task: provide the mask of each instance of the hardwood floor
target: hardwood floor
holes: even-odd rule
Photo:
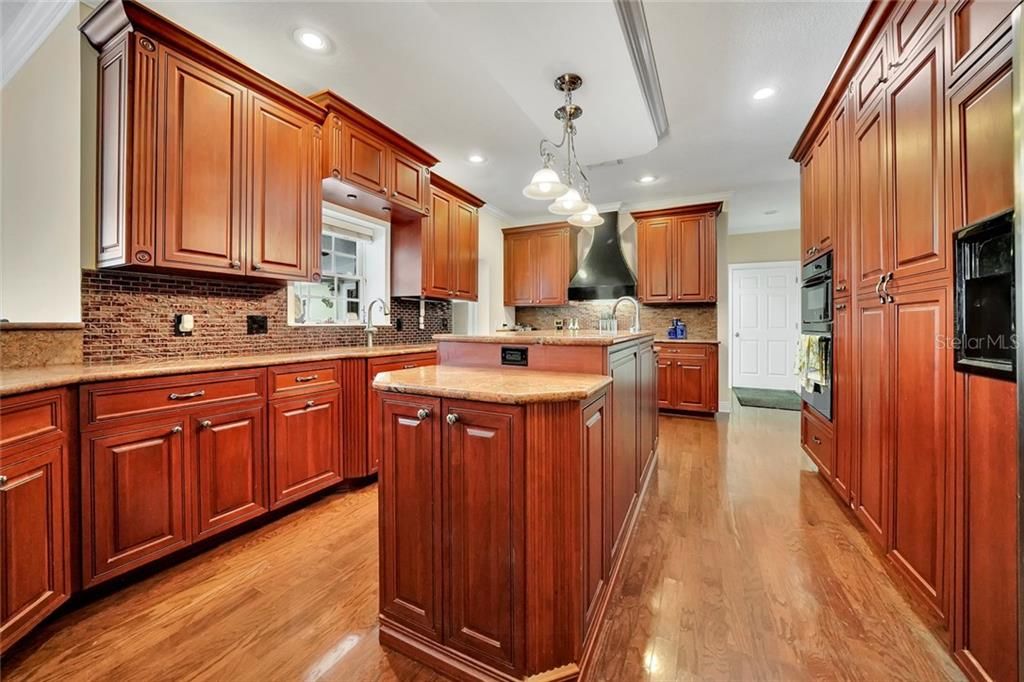
[[[887,576],[882,562],[833,498],[798,447],[799,413],[738,407],[729,419],[708,420],[662,417],[659,465],[626,557],[623,580],[608,612],[607,632],[593,676],[603,680],[738,680],[742,679],[963,680],[950,657]],[[330,495],[297,512],[62,615],[32,634],[3,661],[4,680],[90,679],[439,680],[427,669],[377,645],[377,581],[376,485],[356,491]]]

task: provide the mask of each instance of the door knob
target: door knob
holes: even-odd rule
[[[735,332],[734,336],[737,338],[739,338],[740,335],[739,332]]]
[[[453,425],[459,421],[458,415],[454,413],[451,413],[446,416],[446,420],[449,425]]]
[[[422,421],[430,417],[430,410],[424,408],[420,408],[417,412],[417,418]]]

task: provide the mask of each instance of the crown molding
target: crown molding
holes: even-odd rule
[[[3,66],[0,86],[6,86],[14,76],[49,36],[57,26],[77,3],[73,0],[61,0],[49,2],[34,2],[25,4],[9,27],[2,34],[2,60]]]

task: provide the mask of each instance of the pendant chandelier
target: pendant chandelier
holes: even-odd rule
[[[560,76],[554,82],[555,88],[564,93],[564,104],[554,111],[555,118],[562,122],[562,138],[557,144],[546,138],[542,139],[539,146],[542,168],[534,174],[530,183],[522,190],[525,197],[538,200],[555,200],[547,207],[550,213],[568,216],[568,222],[577,226],[587,227],[601,225],[604,221],[590,200],[589,182],[576,156],[574,137],[576,133],[575,120],[582,116],[582,108],[572,102],[572,93],[582,85],[582,78],[576,74],[568,73]],[[562,172],[556,170],[556,155],[564,148],[566,156]]]

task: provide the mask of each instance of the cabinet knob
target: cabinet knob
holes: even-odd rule
[[[459,416],[454,413],[450,413],[446,416],[446,420],[449,425],[455,425],[459,420]]]
[[[2,486],[6,484],[8,480],[8,476],[0,475],[0,486]]]
[[[306,400],[305,406],[306,408],[310,408],[315,406],[316,403],[315,400]]]
[[[417,418],[421,421],[425,420],[429,418],[431,413],[429,409],[424,408],[420,408],[416,414]]]
[[[200,427],[204,429],[210,429],[213,425],[211,420],[202,420],[199,424]]]
[[[230,262],[230,267],[233,269],[240,269],[241,264],[239,260],[234,260]]]
[[[180,425],[176,425],[171,429],[171,433],[174,434],[179,434],[183,432],[183,427]]]
[[[816,436],[813,436],[812,439],[815,444],[819,445],[823,444],[820,438]]]
[[[252,266],[253,270],[260,270],[262,267],[260,263],[253,263]]]
[[[387,192],[387,188],[383,187],[378,190],[378,192],[381,194],[386,194]]]
[[[341,176],[340,172],[336,169],[332,169],[331,172],[331,176],[335,179],[336,179],[340,180]]]

